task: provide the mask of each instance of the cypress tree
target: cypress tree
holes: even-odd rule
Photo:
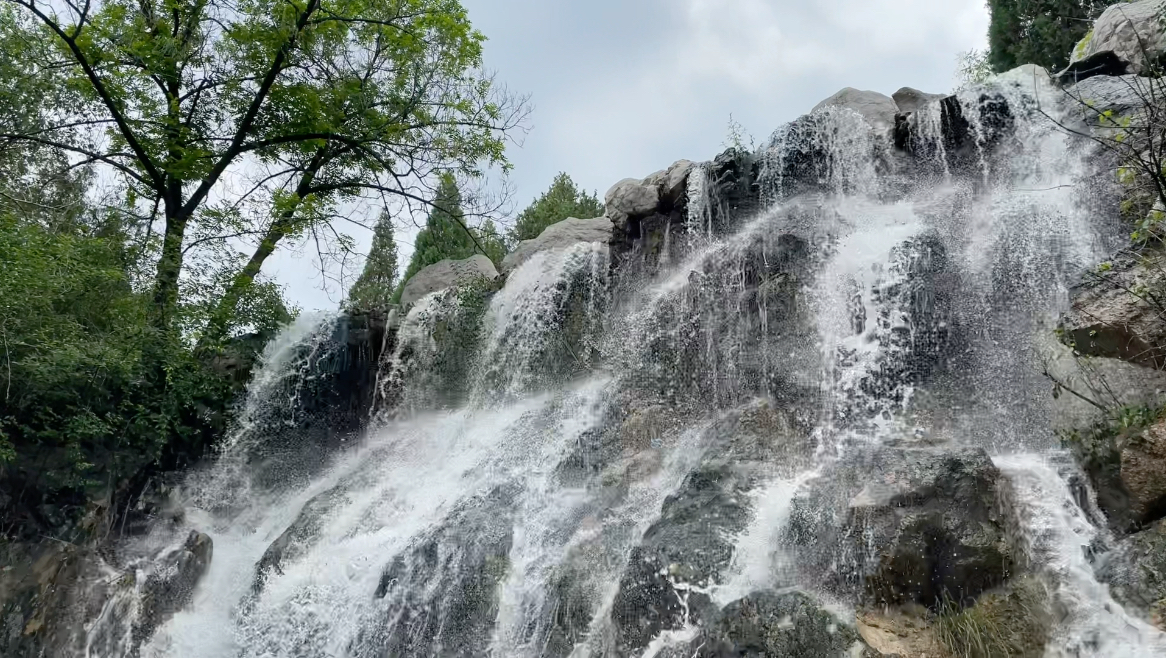
[[[364,269],[349,293],[349,305],[361,309],[384,308],[392,301],[396,281],[398,258],[392,222],[387,213],[382,213],[374,232],[373,242]]]
[[[1121,0],[988,0],[991,17],[989,31],[990,63],[994,71],[1003,72],[1027,63],[1037,64],[1051,71],[1058,71],[1067,66],[1074,47],[1092,29],[1092,21],[1108,6]]]

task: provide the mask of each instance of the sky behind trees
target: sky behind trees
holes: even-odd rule
[[[904,85],[935,93],[954,88],[958,53],[985,46],[989,14],[983,0],[643,0],[463,0],[475,27],[486,34],[485,63],[513,91],[530,94],[534,110],[522,147],[510,147],[514,196],[511,218],[547,189],[558,172],[567,172],[581,188],[603,195],[609,186],[624,177],[643,177],[681,158],[706,161],[724,149],[730,116],[758,141],[843,87],[850,86],[890,94]],[[288,298],[306,310],[336,307],[344,293],[335,286],[324,291],[310,251],[280,253],[271,271],[287,287]],[[409,262],[414,231],[398,231],[401,262]],[[354,236],[368,248],[372,233]]]

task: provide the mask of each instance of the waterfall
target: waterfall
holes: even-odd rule
[[[667,253],[652,267],[622,267],[643,255],[596,242],[537,252],[508,274],[502,287],[452,288],[416,301],[393,325],[359,399],[359,427],[322,432],[332,422],[314,402],[335,379],[323,376],[352,344],[341,339],[342,317],[301,318],[269,346],[233,434],[216,460],[188,476],[180,492],[182,519],[153,528],[151,556],[198,531],[213,540],[214,557],[188,604],[160,621],[148,637],[124,640],[136,603],[125,597],[89,631],[93,658],[112,658],[133,644],[141,656],[194,658],[324,656],[693,656],[724,610],[755,592],[815,591],[843,618],[856,607],[843,575],[815,582],[807,557],[829,561],[836,546],[800,544],[788,538],[803,504],[829,498],[822,483],[842,483],[826,524],[884,497],[853,464],[877,464],[880,450],[986,450],[1007,483],[1025,564],[1049,589],[1061,615],[1049,656],[1161,655],[1163,635],[1118,606],[1094,576],[1088,552],[1106,537],[1070,490],[1051,423],[1058,412],[1039,373],[1038,356],[1077,276],[1109,253],[1116,233],[1083,202],[1086,148],[1047,119],[1056,104],[1047,82],[1021,72],[928,104],[909,118],[911,138],[899,151],[854,111],[828,107],[784,126],[757,153],[736,152],[692,169],[685,193],[687,217],[661,227]],[[834,571],[862,567],[862,559],[840,550]]]

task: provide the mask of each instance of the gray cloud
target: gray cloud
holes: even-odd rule
[[[984,46],[988,17],[982,0],[690,0],[463,0],[475,26],[487,35],[486,64],[513,91],[532,94],[533,129],[520,147],[510,150],[519,209],[545,189],[558,171],[565,171],[584,187],[602,193],[619,178],[644,176],[680,158],[707,160],[722,150],[730,115],[759,140],[845,85],[889,94],[905,85],[933,92],[952,89],[957,53]],[[309,280],[311,267],[289,255],[276,261],[279,279],[289,285],[289,295],[305,308],[334,307],[338,294],[327,295]]]

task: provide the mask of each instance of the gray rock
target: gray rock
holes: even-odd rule
[[[1166,275],[1160,267],[1148,268],[1142,259],[1132,254],[1123,254],[1112,262],[1110,267],[1087,276],[1086,281],[1072,290],[1073,302],[1070,310],[1061,320],[1060,332],[1061,340],[1081,354],[1120,359],[1143,366],[1159,369],[1166,365],[1166,321],[1162,318],[1166,309],[1166,300],[1153,293],[1166,287]],[[1138,293],[1142,289],[1149,293]]]
[[[636,179],[629,178],[620,181],[610,188],[605,197],[606,215],[617,224],[624,224],[629,217],[640,217],[649,215],[655,212],[660,202],[660,190],[657,185]]]
[[[1098,579],[1110,585],[1112,594],[1117,601],[1136,610],[1161,629],[1166,630],[1166,521],[1161,521],[1148,529],[1127,538],[1120,543],[1115,550],[1103,558],[1097,570]]]
[[[865,646],[856,630],[841,621],[808,596],[799,592],[757,592],[726,606],[715,625],[708,629],[685,651],[673,655],[700,658],[756,658],[783,657],[845,658],[861,655]]]
[[[467,259],[461,260],[447,259],[421,269],[406,283],[400,299],[402,306],[407,306],[428,294],[479,278],[493,280],[498,277],[498,271],[487,256],[476,254]]]
[[[507,273],[515,269],[536,253],[566,248],[576,244],[598,242],[605,244],[611,242],[614,226],[611,219],[606,216],[590,219],[568,218],[549,226],[536,238],[520,242],[516,248],[505,257],[502,264],[502,272]]]
[[[737,535],[746,529],[752,514],[749,493],[773,464],[788,464],[792,470],[805,463],[813,451],[809,440],[779,411],[767,402],[757,401],[736,410],[707,430],[708,457],[687,476],[677,492],[665,499],[659,520],[648,529],[638,546],[632,552],[612,606],[611,616],[620,652],[637,653],[662,631],[680,629],[685,622],[702,623],[717,616],[716,606],[702,590],[721,579],[732,560]]]
[[[510,569],[509,555],[513,539],[516,486],[502,485],[485,494],[460,503],[439,526],[393,559],[384,570],[376,592],[384,622],[371,626],[356,639],[346,654],[359,658],[390,656],[481,656],[478,648],[488,646],[495,626],[499,607],[498,587]]]
[[[1072,61],[1076,62],[1106,51],[1112,51],[1121,59],[1129,63],[1131,73],[1141,73],[1146,71],[1152,62],[1166,52],[1166,32],[1161,21],[1162,12],[1166,7],[1166,0],[1141,0],[1137,2],[1126,2],[1114,4],[1107,8],[1095,22],[1091,34],[1073,50]]]
[[[141,594],[139,618],[133,629],[134,646],[138,646],[150,638],[158,627],[190,602],[195,588],[209,568],[214,547],[210,537],[197,531],[191,531],[183,545],[158,557],[140,589]]]
[[[940,100],[948,96],[944,94],[929,94],[910,87],[903,87],[894,93],[892,97],[898,109],[900,114],[907,114],[916,112],[919,108],[928,103]]]
[[[660,197],[662,205],[674,206],[686,191],[689,176],[694,166],[693,162],[686,160],[680,160],[671,165],[664,173],[659,183]]]
[[[847,87],[829,98],[821,102],[813,108],[815,112],[827,107],[838,107],[850,109],[860,114],[877,132],[889,135],[893,131],[895,124],[895,116],[900,111],[894,100],[880,93],[871,91],[865,91]]]
[[[1100,114],[1111,111],[1118,116],[1124,116],[1143,106],[1146,98],[1156,95],[1160,98],[1166,95],[1166,85],[1153,79],[1132,75],[1114,76],[1098,75],[1079,82],[1066,90],[1067,100],[1070,111],[1080,115],[1087,125],[1096,126]]]
[[[1016,558],[1006,527],[1004,479],[985,451],[880,447],[868,452],[856,453],[827,469],[810,487],[808,494],[795,500],[784,542],[795,547],[804,574],[835,594],[871,605],[920,604],[933,607],[949,598],[967,605],[982,593],[1006,582]]]

